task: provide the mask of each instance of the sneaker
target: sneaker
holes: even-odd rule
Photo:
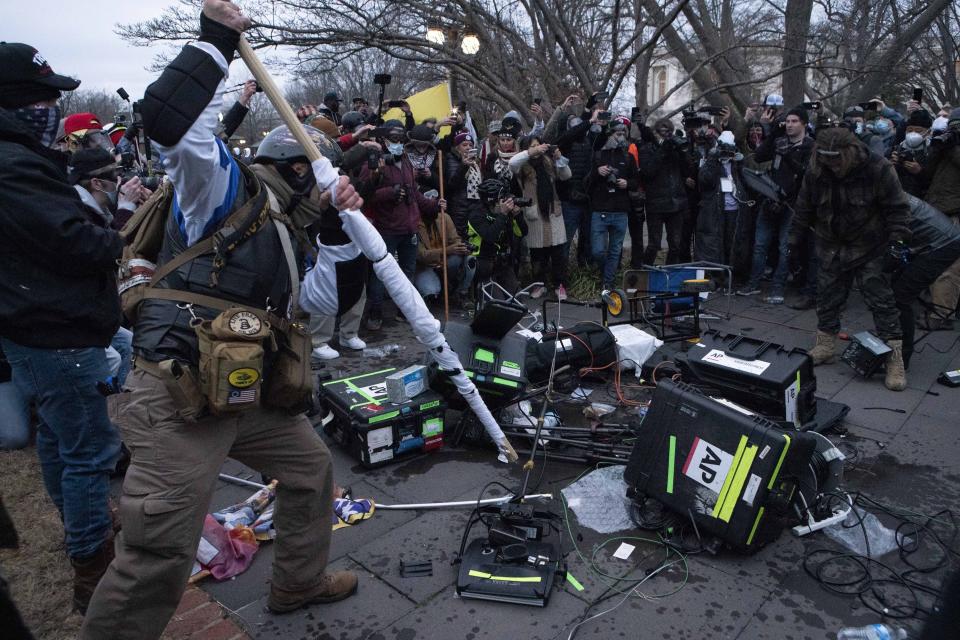
[[[561,285],[555,290],[556,296],[558,301],[566,301],[568,297],[565,287]]]
[[[320,360],[330,360],[338,358],[340,353],[325,343],[320,346],[313,349],[312,352],[312,358]]]
[[[780,305],[784,303],[784,296],[780,294],[772,294],[765,297],[764,300],[765,303],[773,305]]]
[[[380,310],[371,310],[368,315],[366,322],[366,328],[371,331],[379,331],[382,326],[382,316]]]
[[[749,284],[741,288],[736,291],[736,295],[743,296],[752,296],[761,293],[759,286]]]
[[[365,349],[367,345],[363,340],[356,336],[346,339],[340,338],[340,346],[353,350],[361,350]]]
[[[275,613],[286,613],[313,604],[323,604],[337,602],[357,593],[358,579],[355,573],[348,571],[338,571],[333,573],[323,574],[320,581],[315,587],[300,591],[285,591],[272,585],[267,605],[270,610]]]
[[[546,293],[546,289],[542,286],[539,286],[530,291],[530,297],[533,299],[538,299]]]

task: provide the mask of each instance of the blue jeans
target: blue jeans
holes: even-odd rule
[[[13,381],[0,383],[0,450],[11,450],[24,448],[29,444],[30,428],[30,401]]]
[[[408,234],[382,234],[388,252],[395,254],[399,266],[411,282],[415,279],[416,268],[417,246],[418,239],[415,233]],[[384,298],[385,288],[375,273],[371,270],[368,292],[368,298],[371,308],[378,309],[382,306]]]
[[[107,355],[109,375],[114,377],[119,385],[123,385],[131,369],[133,352],[132,348],[133,332],[123,327],[119,327],[117,332],[112,338],[110,347],[107,348]]]
[[[567,240],[565,244],[564,253],[569,259],[569,250],[575,235],[581,227],[581,220],[590,213],[580,204],[567,201],[561,201],[561,207]],[[578,255],[585,255],[583,251],[585,245],[589,245],[589,238],[585,238],[582,233],[578,241]]]
[[[120,437],[108,417],[106,401],[96,385],[108,377],[105,348],[45,349],[26,347],[2,338],[2,348],[13,371],[13,379],[23,395],[36,398],[39,419],[37,449],[44,483],[48,493],[61,514],[64,524],[67,554],[73,558],[85,558],[97,552],[107,540],[112,528],[108,504],[109,478],[120,452]]]
[[[591,246],[593,263],[602,269],[603,286],[608,289],[614,285],[614,278],[619,267],[623,242],[625,237],[628,225],[628,214],[624,212],[615,212],[593,211],[591,225]]]
[[[468,294],[475,275],[477,261],[475,256],[448,255],[447,259],[448,277],[448,283],[451,289],[462,295]],[[427,297],[433,295],[438,295],[442,293],[441,271],[432,267],[419,267],[415,277],[415,286],[422,297]]]
[[[767,206],[762,206],[757,217],[755,243],[750,278],[748,284],[749,288],[757,288],[764,271],[768,252],[773,242],[777,242],[779,253],[777,265],[773,275],[771,291],[775,294],[783,294],[787,276],[787,265],[788,237],[792,215],[789,209],[785,208],[779,211],[773,211]]]

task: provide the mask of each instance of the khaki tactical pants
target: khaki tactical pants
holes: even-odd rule
[[[336,328],[337,316],[327,316],[312,314],[310,318],[309,329],[313,348],[317,348],[324,344],[329,343],[332,339]],[[363,311],[365,306],[366,296],[364,291],[357,303],[339,316],[339,334],[341,339],[345,340],[357,337]]]
[[[327,564],[331,532],[333,478],[329,451],[304,415],[291,416],[281,411],[262,409],[227,417],[207,417],[191,424],[180,419],[161,379],[136,369],[128,381],[134,390],[120,429],[133,457],[124,481],[120,507],[122,529],[115,541],[116,556],[93,595],[80,635],[85,640],[145,640],[159,638],[175,610],[186,587],[200,539],[203,524],[221,466],[228,456],[279,480],[274,522],[277,530],[272,584],[286,590],[307,589],[317,584]]]
[[[952,315],[960,299],[960,260],[957,260],[941,274],[939,278],[930,286],[931,300],[935,306],[935,313],[942,318],[946,318]],[[960,215],[953,215],[950,219],[955,226],[960,225]]]

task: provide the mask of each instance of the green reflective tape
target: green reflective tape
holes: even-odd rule
[[[669,495],[674,493],[675,458],[676,452],[676,436],[672,435],[668,437],[669,439],[668,465],[666,487],[666,491]]]
[[[520,386],[518,382],[505,379],[498,377],[494,377],[493,380],[494,383],[511,387],[516,388]]]
[[[474,356],[477,361],[491,364],[495,362],[495,354],[491,351],[482,348],[478,348],[475,352]]]
[[[520,364],[513,362],[504,360],[501,364],[504,366],[514,368],[520,368]]]
[[[345,380],[347,387],[352,391],[358,394],[368,401],[367,405],[368,404],[377,402],[377,398],[366,391],[356,386],[353,382],[349,380]]]
[[[327,386],[341,383],[345,383],[361,378],[390,372],[395,371],[395,368],[388,368],[383,370],[377,371],[370,373],[366,373],[355,376],[350,377],[331,381],[323,383],[323,386]]]
[[[787,434],[782,434],[786,442],[779,459],[770,478],[768,485],[768,490],[772,490],[772,489],[791,444],[791,439]]]
[[[377,423],[394,418],[400,415],[400,411],[398,410],[383,414],[372,417],[368,420],[368,424],[372,424]]]
[[[568,571],[566,574],[566,580],[578,591],[584,591],[584,586]]]
[[[735,455],[730,468],[719,492],[718,499],[712,513],[713,517],[717,517],[726,500],[730,485],[732,483],[735,470],[746,446],[748,441],[747,436],[741,436]]]
[[[468,574],[471,577],[485,578],[487,579],[491,577],[491,574],[474,570],[470,570]]]
[[[420,405],[420,410],[427,410],[436,407],[440,405],[440,400],[433,400],[435,401],[428,402],[424,404]]]
[[[538,576],[498,576],[487,573],[474,570],[470,570],[468,576],[498,581],[525,583],[538,583],[542,581],[542,578]]]
[[[736,469],[733,473],[734,478],[731,484],[722,508],[717,518],[729,523],[738,500],[741,495],[749,473],[758,450],[756,445],[752,445],[745,448],[738,464],[735,462]]]
[[[754,523],[752,527],[746,544],[749,546],[753,540],[758,527],[759,522],[763,515],[764,511],[764,507],[762,505],[759,510],[756,518]]]

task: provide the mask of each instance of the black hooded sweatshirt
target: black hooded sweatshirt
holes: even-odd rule
[[[116,231],[94,224],[76,190],[67,183],[64,154],[43,148],[9,111],[0,108],[0,278],[0,336],[24,346],[40,348],[79,348],[108,346],[120,323],[121,313],[115,274],[124,243]]]

